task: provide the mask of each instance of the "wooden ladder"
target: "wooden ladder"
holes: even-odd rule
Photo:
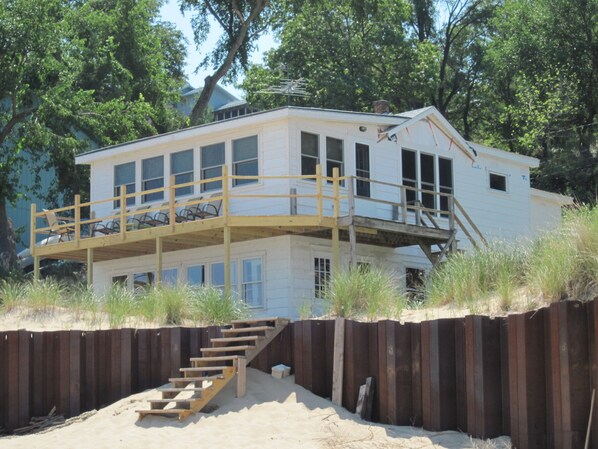
[[[246,380],[246,365],[252,361],[289,323],[288,319],[274,317],[232,321],[231,327],[221,329],[222,337],[210,339],[211,347],[200,348],[201,357],[191,357],[191,367],[180,369],[184,377],[169,378],[171,386],[159,388],[162,398],[149,400],[149,409],[136,411],[141,419],[147,415],[159,415],[172,418],[177,417],[181,420],[200,411],[237,375],[237,397],[245,396]]]

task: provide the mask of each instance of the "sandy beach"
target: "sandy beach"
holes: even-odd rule
[[[510,440],[505,436],[489,442],[474,441],[464,434],[451,431],[434,433],[411,427],[391,426],[366,422],[346,410],[295,385],[293,376],[279,380],[261,372],[248,369],[247,395],[240,399],[235,398],[234,381],[212,402],[219,407],[210,413],[199,413],[182,422],[166,418],[149,416],[140,421],[134,410],[144,408],[146,399],[160,396],[155,389],[128,397],[101,410],[82,421],[76,419],[67,425],[38,434],[0,439],[0,447],[7,449],[57,448],[66,449],[96,448],[101,449],[131,448],[202,447],[307,449],[314,448],[447,448],[510,448]]]

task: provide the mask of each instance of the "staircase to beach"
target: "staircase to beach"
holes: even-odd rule
[[[224,387],[236,377],[237,381],[237,397],[245,396],[246,376],[246,365],[252,361],[289,323],[288,319],[274,317],[233,321],[230,328],[222,328],[222,337],[211,339],[211,346],[200,349],[202,356],[190,358],[191,367],[181,368],[182,377],[170,378],[171,386],[159,388],[162,398],[149,400],[149,409],[136,411],[141,419],[147,415],[155,415],[183,419],[202,410]]]

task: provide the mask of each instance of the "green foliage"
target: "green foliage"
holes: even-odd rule
[[[25,285],[24,294],[27,307],[34,313],[47,313],[52,312],[54,308],[64,304],[64,299],[67,293],[66,287],[62,284],[50,278],[40,281],[31,281]]]
[[[326,286],[324,297],[329,303],[331,312],[334,316],[345,317],[360,317],[364,316],[371,320],[381,316],[386,317],[399,316],[407,300],[399,293],[395,276],[390,272],[380,267],[362,265],[353,269],[343,270],[334,275]]]
[[[104,309],[108,316],[109,324],[111,328],[123,327],[129,318],[136,315],[137,309],[137,303],[134,293],[121,284],[114,284],[104,299]]]
[[[202,287],[193,289],[190,301],[191,318],[195,321],[210,325],[221,325],[232,322],[232,320],[246,318],[248,315],[248,310],[246,304],[231,297],[226,297],[221,290],[210,286],[204,286]]]
[[[193,292],[187,285],[178,284],[174,286],[157,286],[148,290],[138,299],[140,312],[143,317],[150,321],[158,320],[162,323],[169,325],[180,325],[189,314],[189,302]]]
[[[22,283],[14,280],[7,279],[0,281],[0,309],[4,312],[8,312],[22,306],[25,297]]]

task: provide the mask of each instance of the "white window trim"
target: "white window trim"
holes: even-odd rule
[[[509,179],[510,175],[506,173],[494,170],[487,170],[487,189],[491,192],[496,193],[502,195],[510,193]],[[490,175],[502,176],[505,180],[505,190],[495,189],[490,186]]]

